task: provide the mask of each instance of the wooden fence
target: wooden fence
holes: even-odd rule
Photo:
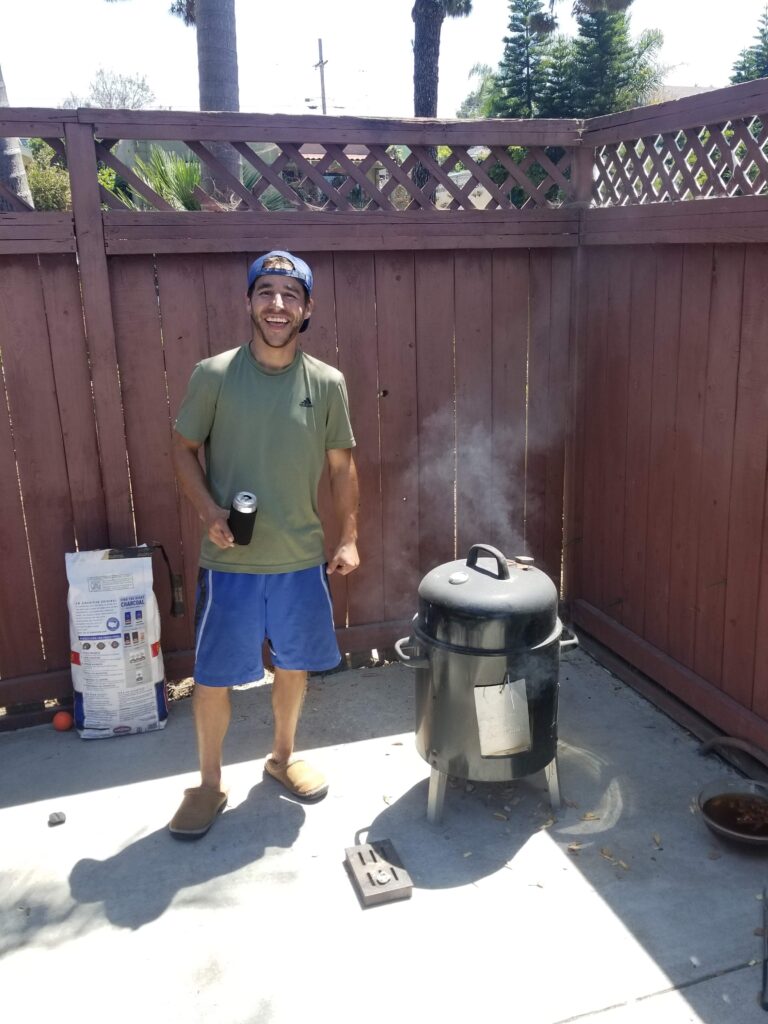
[[[70,692],[64,552],[144,541],[163,543],[192,603],[199,528],[174,485],[170,461],[171,423],[195,361],[248,339],[243,283],[248,260],[271,247],[289,247],[308,258],[316,274],[317,307],[305,347],[343,370],[349,385],[362,489],[361,570],[334,585],[336,622],[345,651],[383,646],[407,630],[419,578],[432,564],[461,555],[476,540],[532,555],[562,585],[577,621],[725,728],[746,715],[754,738],[761,732],[768,690],[760,696],[759,571],[745,581],[741,569],[764,532],[759,441],[753,438],[761,399],[747,373],[757,354],[757,266],[768,231],[764,120],[766,83],[751,84],[588,122],[445,122],[103,111],[3,110],[0,134],[45,137],[66,162],[72,185],[72,212],[38,213],[22,208],[0,215],[0,337],[7,414],[0,416],[0,467],[3,471],[0,598],[0,701],[15,724],[39,718],[39,706],[66,700]],[[195,192],[200,211],[181,212],[115,156],[117,140],[182,141],[208,169],[217,189]],[[722,615],[723,649],[739,653],[752,636],[752,683],[737,688],[727,655],[702,654],[718,612],[691,607],[725,563],[729,583]],[[702,502],[705,454],[714,437],[720,445],[716,497],[735,508],[712,549]],[[171,678],[190,672],[191,621],[163,616],[163,646]],[[135,206],[128,210],[96,179],[97,161],[118,173]],[[731,406],[718,385],[724,365],[740,376]],[[234,180],[220,147],[239,153],[246,174]],[[664,673],[667,662],[697,678],[686,690]],[[171,605],[167,578],[158,563],[155,582],[162,609]],[[747,446],[726,448],[729,409]],[[691,417],[699,416],[699,447],[684,448]],[[704,379],[714,385],[705,413],[695,389]],[[750,533],[738,526],[748,479]],[[705,328],[707,377],[696,376]],[[685,527],[698,510],[695,545]]]

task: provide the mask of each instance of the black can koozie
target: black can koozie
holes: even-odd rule
[[[257,500],[255,494],[246,491],[242,491],[237,493],[233,499],[228,520],[229,526],[234,538],[235,544],[240,545],[246,545],[250,543],[252,537],[257,509]]]

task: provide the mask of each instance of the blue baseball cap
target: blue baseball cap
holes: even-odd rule
[[[307,292],[311,296],[313,285],[313,274],[308,264],[299,258],[287,251],[274,250],[262,255],[251,264],[248,275],[248,288],[250,289],[258,277],[268,275],[279,275],[291,277],[300,280],[303,284]],[[292,269],[285,269],[281,267],[267,265],[269,261],[280,258],[292,264]]]
[[[308,296],[312,295],[313,281],[313,274],[308,264],[288,251],[274,250],[261,256],[251,264],[248,274],[248,287],[249,291],[258,277],[269,275],[276,275],[292,277],[300,281],[306,289]],[[291,264],[292,269],[288,269],[278,266],[269,266],[269,261],[278,259],[284,260]],[[306,317],[300,329],[300,333],[306,331],[309,326],[310,318]]]

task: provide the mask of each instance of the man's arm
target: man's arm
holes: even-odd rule
[[[209,539],[219,547],[225,549],[234,546],[234,539],[228,525],[228,510],[220,508],[214,501],[210,493],[204,473],[197,457],[201,443],[190,441],[174,430],[172,451],[176,477],[183,492],[191,502],[205,525]]]
[[[337,548],[328,564],[327,573],[339,572],[343,576],[358,568],[359,558],[357,548],[357,515],[359,500],[358,480],[351,449],[332,449],[327,451],[331,492],[340,532]]]

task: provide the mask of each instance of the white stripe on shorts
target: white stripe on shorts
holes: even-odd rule
[[[195,657],[198,658],[199,649],[204,629],[210,609],[212,601],[212,583],[213,581],[212,570],[204,570],[208,576],[208,589],[206,605],[199,627],[195,651]]]
[[[326,570],[324,565],[320,565],[318,569],[321,575],[321,581],[328,603],[331,623],[333,626],[333,606]]]

